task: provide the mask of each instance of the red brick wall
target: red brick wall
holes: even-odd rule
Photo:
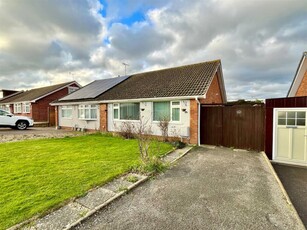
[[[219,104],[223,103],[223,101],[220,86],[218,79],[217,73],[216,73],[208,90],[206,94],[206,98],[204,99],[200,99],[200,102],[204,104]]]
[[[196,100],[191,99],[190,102],[190,143],[193,144],[197,144],[198,142],[198,104]]]
[[[297,91],[295,96],[307,96],[307,71],[306,71],[303,78],[301,83]]]
[[[99,105],[100,113],[100,131],[104,132],[108,131],[107,128],[107,104],[101,104]]]
[[[54,106],[49,105],[51,102],[63,97],[68,94],[68,87],[67,87],[63,89],[45,97],[32,104],[32,118],[33,118],[35,122],[43,122],[48,121],[48,109],[53,110],[55,109]]]

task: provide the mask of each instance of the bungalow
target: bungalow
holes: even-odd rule
[[[102,131],[118,132],[124,123],[137,124],[143,119],[150,126],[154,135],[161,135],[161,131],[159,127],[159,122],[163,119],[169,120],[168,136],[173,137],[179,137],[187,139],[191,143],[195,144],[199,143],[200,111],[200,103],[213,104],[219,104],[227,102],[221,64],[220,60],[206,62],[136,74],[126,77],[120,79],[110,87],[104,87],[96,91],[92,98],[87,97],[83,99],[80,96],[82,90],[70,95],[70,101],[67,96],[51,104],[58,106],[58,121],[57,125],[64,128],[68,127],[72,128],[76,127],[94,129]],[[81,89],[85,91],[90,91],[91,87],[96,88],[97,83],[93,83]],[[101,84],[108,83],[114,79],[109,79],[101,80]],[[80,127],[80,123],[76,119],[83,120],[84,127]]]
[[[45,87],[32,89],[27,91],[21,91],[16,93],[0,99],[0,108],[4,109],[14,114],[23,116],[32,117],[35,123],[45,123],[51,125],[51,126],[55,124],[54,114],[55,116],[54,108],[48,104],[53,101],[66,95],[82,87],[76,82],[72,81],[64,83]]]

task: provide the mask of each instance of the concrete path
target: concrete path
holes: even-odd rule
[[[275,164],[273,164],[274,168],[278,175],[288,194],[292,202],[305,225],[307,228],[307,167],[303,168],[285,165]]]
[[[208,229],[305,229],[292,205],[288,204],[267,162],[260,153],[242,152],[235,152],[228,149],[220,148],[212,149],[198,148],[181,159],[175,167],[154,179],[143,184],[114,202],[79,225],[76,229]]]

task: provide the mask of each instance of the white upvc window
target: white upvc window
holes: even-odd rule
[[[61,117],[64,118],[72,118],[72,106],[61,106]]]
[[[180,107],[181,109],[180,101],[163,101],[159,102],[153,102],[153,121],[157,121],[166,120],[177,122],[180,121]]]
[[[30,113],[30,103],[23,103],[23,113]]]
[[[22,113],[22,104],[20,103],[14,103],[14,113]]]
[[[97,112],[98,106],[96,105],[79,105],[78,111],[78,115],[79,119],[86,120],[97,120]]]
[[[10,105],[1,105],[0,108],[8,112],[10,112]]]
[[[140,120],[140,103],[120,103],[119,106],[119,119],[122,120]]]
[[[114,120],[118,120],[119,118],[119,104],[113,104],[113,118]]]

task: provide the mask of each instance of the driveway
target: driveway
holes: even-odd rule
[[[260,153],[244,152],[237,152],[224,148],[219,148],[212,150],[201,148],[197,148],[180,160],[176,166],[156,178],[145,183],[118,200],[112,203],[106,208],[97,213],[78,226],[77,229],[304,229],[302,224],[292,206],[288,204],[280,188],[267,163]]]
[[[273,164],[274,168],[286,190],[292,202],[305,225],[306,227],[307,225],[307,168],[303,168],[285,165]]]
[[[64,130],[57,130],[53,127],[29,127],[28,129],[24,130],[16,130],[8,128],[0,128],[0,143],[3,142],[8,142],[24,140],[29,139],[50,138],[55,137],[61,137],[68,136],[79,135],[80,133]]]

